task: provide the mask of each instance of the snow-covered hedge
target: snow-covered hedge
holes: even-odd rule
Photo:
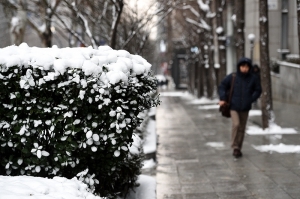
[[[19,46],[10,46],[0,50],[0,85],[1,89],[0,102],[0,146],[0,175],[28,175],[46,177],[60,176],[71,178],[80,173],[78,177],[102,196],[114,196],[114,194],[122,194],[134,186],[141,167],[141,155],[137,149],[133,150],[132,146],[134,130],[141,124],[142,118],[138,116],[141,112],[157,105],[160,101],[152,94],[156,89],[156,80],[151,74],[150,69],[151,65],[144,59],[137,55],[133,55],[123,50],[114,50],[107,46],[102,46],[97,49],[87,48],[45,48],[29,47],[24,43]]]

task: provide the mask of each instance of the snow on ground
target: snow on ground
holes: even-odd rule
[[[0,176],[0,198],[3,199],[82,199],[104,199],[89,192],[86,185],[76,179],[68,179],[61,177],[55,177],[52,179],[43,178],[39,177],[25,176]],[[156,182],[154,177],[143,175],[139,175],[137,182],[141,185],[135,191],[130,193],[127,199],[155,199]]]
[[[157,138],[155,129],[156,127],[156,123],[155,121],[150,119],[149,121],[146,129],[147,135],[144,141],[143,146],[143,150],[145,154],[147,154],[152,153],[156,151],[156,146],[157,146],[156,142]]]
[[[215,109],[219,109],[219,105],[217,104],[213,104],[215,105],[209,105],[199,106],[198,109],[206,110]]]
[[[250,110],[249,113],[249,117],[254,116],[261,116],[262,115],[262,111],[260,110]]]
[[[264,152],[268,152],[273,153],[271,152],[284,153],[300,153],[300,145],[286,145],[282,143],[281,143],[277,145],[269,144],[271,145],[267,145],[255,146],[253,144],[253,148],[254,148],[259,151]]]
[[[82,199],[100,199],[101,197],[96,196],[89,192],[86,185],[76,179],[68,179],[61,177],[55,177],[52,179],[43,178],[39,177],[25,176],[0,176],[0,198],[3,199]]]
[[[246,133],[249,135],[265,135],[284,134],[297,134],[298,132],[293,128],[283,128],[275,124],[271,124],[270,127],[263,130],[263,129],[257,126],[248,126]]]
[[[150,160],[146,160],[143,162],[143,166],[142,169],[150,169],[156,166],[156,164],[154,160],[152,159],[148,159]]]
[[[224,148],[225,146],[223,142],[207,142],[206,145],[214,148]]]
[[[199,99],[190,100],[192,101],[188,102],[188,104],[192,104],[197,105],[201,104],[204,105],[214,104],[214,105],[218,104],[219,100],[217,99],[215,99],[211,100],[205,97],[203,97]]]
[[[161,91],[160,96],[173,97],[188,97],[191,95],[187,92],[183,91],[182,92],[178,91],[179,92],[162,92]]]
[[[139,188],[134,192],[130,192],[130,193],[126,199],[155,199],[156,197],[156,182],[155,178],[150,176],[144,175],[140,175],[137,182],[140,184]]]

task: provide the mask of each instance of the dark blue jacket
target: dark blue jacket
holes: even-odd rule
[[[241,58],[243,59],[240,59],[237,65],[237,70],[234,83],[232,97],[230,105],[231,109],[231,110],[242,111],[249,111],[251,108],[252,103],[254,102],[260,97],[261,93],[261,86],[257,76],[251,72],[252,64],[250,59],[246,58]],[[227,100],[232,80],[232,74],[229,74],[224,78],[219,86],[219,94],[220,100],[225,101]],[[250,67],[250,71],[246,74],[242,74],[239,69],[239,66],[243,64],[241,63],[247,63]]]

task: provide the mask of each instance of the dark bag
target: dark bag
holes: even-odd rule
[[[230,86],[229,96],[228,100],[225,101],[228,102],[223,105],[219,107],[219,111],[220,111],[222,116],[228,118],[230,118],[231,117],[230,112],[230,104],[232,96],[233,88],[233,86],[235,78],[235,74],[234,72],[232,76],[231,88]]]
[[[230,112],[230,105],[227,103],[225,104],[224,105],[219,107],[219,111],[220,111],[223,117],[231,118],[229,117],[231,117]]]

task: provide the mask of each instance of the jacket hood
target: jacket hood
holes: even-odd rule
[[[252,66],[253,68],[252,64],[252,60],[246,57],[244,57],[240,59],[237,64],[237,72],[241,71],[239,69],[239,68],[241,65],[246,63],[250,68],[248,69],[250,69],[249,72],[252,71]]]

